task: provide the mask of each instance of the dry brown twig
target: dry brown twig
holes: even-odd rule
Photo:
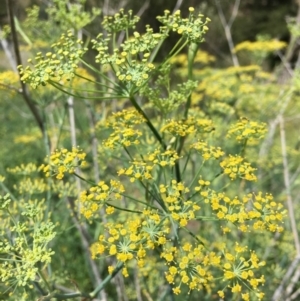
[[[215,2],[220,20],[224,29],[226,38],[229,48],[232,59],[233,64],[235,67],[239,66],[239,62],[236,54],[234,51],[234,44],[231,32],[231,28],[237,16],[240,3],[240,0],[235,0],[235,1],[230,19],[227,21],[224,14],[220,1],[221,0],[215,0]]]
[[[296,251],[296,256],[286,273],[277,289],[273,294],[272,301],[284,300],[281,298],[285,298],[289,297],[289,300],[294,300],[298,295],[293,294],[294,296],[293,298],[291,294],[293,290],[295,285],[298,281],[300,277],[300,268],[296,269],[299,263],[300,259],[300,248],[299,237],[296,220],[294,213],[294,209],[293,202],[291,194],[291,188],[290,177],[288,167],[288,163],[286,147],[286,141],[284,123],[284,119],[282,115],[278,115],[278,120],[280,127],[280,133],[282,156],[284,177],[284,181],[286,193],[287,201],[288,212]],[[288,282],[288,285],[284,291],[284,288]]]

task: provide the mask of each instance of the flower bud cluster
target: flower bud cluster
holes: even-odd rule
[[[186,38],[190,42],[199,43],[203,41],[203,36],[208,30],[207,24],[209,23],[210,19],[206,17],[205,21],[202,20],[203,16],[201,13],[195,16],[193,8],[190,8],[190,13],[188,18],[183,18],[179,9],[171,16],[170,11],[166,10],[164,11],[164,15],[156,18],[165,26],[171,30]]]
[[[71,151],[64,149],[57,150],[50,155],[48,164],[44,164],[39,168],[45,173],[47,177],[56,175],[56,179],[62,179],[67,172],[71,174],[75,172],[76,167],[83,166],[87,165],[85,160],[86,154],[74,146]]]
[[[47,82],[52,81],[58,82],[63,79],[69,81],[75,76],[75,70],[77,69],[79,61],[87,49],[82,47],[83,41],[79,40],[75,40],[73,33],[69,32],[67,34],[63,34],[58,42],[52,45],[53,52],[49,52],[44,55],[40,51],[35,58],[35,64],[30,58],[28,62],[32,64],[34,67],[27,66],[24,70],[23,66],[18,66],[20,72],[22,81],[29,84],[34,89],[41,85],[46,85]]]

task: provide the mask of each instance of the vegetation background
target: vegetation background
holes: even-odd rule
[[[240,154],[256,167],[257,182],[253,184],[243,181],[228,185],[225,191],[232,199],[253,192],[272,193],[275,200],[283,204],[287,211],[283,226],[285,230],[281,233],[278,229],[247,236],[240,229],[232,230],[232,246],[237,241],[248,246],[249,250],[254,250],[267,264],[263,267],[264,285],[260,290],[265,296],[265,300],[298,300],[300,293],[299,199],[300,172],[299,93],[300,81],[298,70],[300,63],[300,2],[295,0],[280,0],[164,1],[111,1],[86,0],[83,11],[92,12],[92,8],[99,8],[102,14],[88,15],[87,20],[80,28],[75,28],[83,18],[64,22],[65,15],[54,14],[58,19],[52,21],[48,9],[54,2],[43,0],[38,1],[21,0],[12,2],[21,54],[22,64],[26,65],[27,59],[34,57],[39,50],[45,53],[61,34],[70,29],[80,30],[84,42],[88,42],[104,30],[103,16],[116,14],[122,7],[141,17],[135,31],[143,32],[147,23],[157,32],[160,25],[155,16],[164,14],[164,10],[188,12],[190,6],[212,20],[194,64],[194,77],[199,83],[194,89],[191,97],[196,116],[213,120],[216,131],[215,137],[205,136],[206,141],[212,141],[230,154]],[[20,86],[16,70],[16,58],[13,47],[13,34],[6,32],[6,25],[10,23],[7,4],[9,0],[0,2],[1,51],[0,56],[0,87],[1,91],[0,108],[0,161],[1,205],[6,202],[5,196],[8,192],[14,204],[9,214],[2,212],[1,243],[15,240],[14,231],[21,233],[10,219],[15,214],[15,219],[28,227],[24,233],[30,237],[43,227],[49,230],[48,236],[44,233],[43,248],[46,244],[48,252],[36,256],[45,256],[34,262],[33,266],[38,266],[38,276],[48,284],[39,286],[38,281],[29,281],[27,276],[21,280],[9,280],[4,271],[8,269],[4,264],[1,268],[1,300],[65,300],[67,294],[76,300],[92,299],[97,300],[183,300],[182,296],[170,293],[168,285],[162,285],[163,266],[155,257],[148,258],[149,266],[139,275],[134,266],[127,267],[131,272],[129,279],[125,274],[116,276],[102,291],[101,282],[106,276],[109,263],[103,259],[93,261],[89,248],[102,232],[104,227],[77,218],[74,203],[80,191],[87,189],[88,183],[80,183],[72,177],[65,177],[63,184],[43,178],[38,170],[47,155],[61,147],[68,149],[77,144],[87,155],[87,167],[80,174],[90,181],[108,180],[125,154],[105,152],[100,143],[112,132],[101,127],[101,122],[107,119],[111,114],[130,107],[130,103],[125,100],[114,99],[109,103],[97,99],[92,101],[73,99],[48,85],[43,89],[28,89],[43,120],[47,120],[47,128],[43,133],[24,99],[24,86]],[[225,136],[231,124],[239,124],[243,119],[266,124],[268,131],[249,140],[246,148]],[[246,295],[236,295],[233,291],[222,295],[222,280],[219,284],[188,295],[185,300],[248,300]],[[172,59],[173,68],[170,73],[173,88],[188,79],[187,53],[186,49]],[[218,249],[225,236],[217,223],[203,237],[206,243]],[[171,34],[158,53],[154,63],[164,62],[179,37]],[[38,208],[34,222],[41,226],[32,230],[32,221],[23,221],[22,212],[29,216],[33,206]],[[84,58],[88,64],[95,66],[96,49],[89,49]],[[210,179],[216,174],[213,163],[200,174]],[[190,224],[190,229],[200,233],[203,224],[197,221]],[[82,89],[90,88],[88,83],[79,78],[74,85]],[[190,174],[196,174],[197,159],[191,157]],[[159,113],[142,102],[153,120]],[[36,20],[33,12],[29,19],[28,9],[36,5],[39,9]],[[52,225],[48,221],[48,216],[59,229],[54,236]],[[15,258],[18,251],[14,250],[2,259]],[[131,196],[138,198],[142,194],[132,189]],[[87,79],[91,74],[83,70],[79,73]],[[93,296],[81,292],[95,292],[95,287],[100,289]],[[260,299],[255,290],[250,300]],[[51,200],[51,205],[43,205],[42,199]],[[120,215],[120,224],[126,220],[126,215]],[[217,181],[215,185],[220,188],[225,182]],[[47,257],[56,256],[50,265]],[[45,141],[45,131],[48,135],[50,142]],[[52,255],[49,246],[54,250],[56,255]],[[198,116],[197,109],[203,112]],[[27,204],[33,205],[28,210]],[[6,254],[4,248],[0,253]]]

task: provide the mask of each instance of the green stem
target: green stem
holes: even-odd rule
[[[92,298],[93,298],[101,291],[103,290],[105,286],[109,283],[111,279],[113,279],[124,266],[124,264],[123,262],[119,262],[113,272],[104,279],[101,283],[93,292],[88,295]]]
[[[165,148],[166,150],[166,146],[167,147],[162,138],[155,127],[154,127],[152,123],[148,117],[145,113],[141,108],[133,96],[130,96],[130,101],[132,104],[141,115],[145,118],[146,122],[146,123],[154,135],[155,137],[162,146],[164,150]]]
[[[58,148],[59,147],[59,143],[62,133],[63,126],[64,124],[64,120],[67,114],[67,101],[65,105],[64,104],[64,109],[62,113],[62,118],[59,119],[61,119],[59,123],[59,127],[57,140],[57,144],[55,148],[54,149]]]
[[[93,182],[95,181],[87,180],[76,173],[73,173],[73,175],[85,182],[91,185],[96,186],[97,186],[97,183]]]
[[[25,33],[22,29],[20,25],[20,22],[19,21],[15,16],[14,19],[16,29],[22,37],[27,44],[31,46],[32,44],[31,40],[30,39]]]
[[[189,230],[184,227],[182,228],[180,229],[182,229],[188,233],[198,242],[203,246],[205,247],[203,248],[206,248],[204,243],[193,233]]]
[[[185,41],[181,47],[172,55],[165,60],[162,65],[163,65],[179,53],[188,43],[188,41]]]
[[[190,159],[191,153],[191,151],[189,151],[187,157],[186,161],[183,168],[182,175],[185,173],[188,163]]]
[[[2,181],[0,181],[0,185],[5,192],[9,194],[10,198],[15,202],[17,202],[17,199],[11,192],[7,187]]]
[[[219,219],[218,218],[203,216],[197,216],[196,215],[195,220],[199,220],[212,221],[219,221]]]
[[[190,184],[188,188],[191,189],[191,188],[196,180],[199,176],[203,166],[204,166],[204,161],[203,161],[196,174]]]
[[[119,207],[114,205],[107,202],[106,203],[106,204],[112,207],[121,211],[124,211],[134,213],[142,214],[142,213],[141,211],[137,211],[124,208]]]
[[[117,81],[113,81],[108,77],[106,76],[101,72],[94,67],[84,61],[85,60],[80,59],[81,62],[90,69],[92,70],[99,75],[115,86],[117,86],[120,88],[122,87],[115,82]]]
[[[157,210],[157,208],[148,204],[149,203],[146,203],[135,198],[128,195],[122,194],[120,194],[124,197],[130,199],[138,203],[140,203],[146,206],[147,207],[149,207],[155,210]]]
[[[156,57],[157,54],[159,50],[165,39],[164,39],[160,41],[154,49],[151,54],[150,59],[149,57],[149,62],[153,62]],[[170,53],[171,53],[175,46],[174,46]],[[176,46],[178,44],[177,42]]]
[[[198,50],[198,44],[196,43],[191,43],[190,47],[189,45],[188,56],[188,78],[189,80],[193,80],[193,65],[196,54]],[[191,94],[190,94],[187,101],[185,109],[184,117],[187,118],[188,116],[188,112],[191,105]]]
[[[63,86],[58,83],[50,80],[49,83],[57,89],[66,94],[77,98],[86,99],[104,100],[119,99],[123,99],[126,97],[117,95],[112,95],[108,97],[98,97],[100,96],[92,97],[82,96],[78,94],[74,94],[68,91],[61,88],[60,86]]]
[[[49,292],[50,290],[51,292],[51,288],[48,282],[44,276],[42,272],[38,271],[38,274],[41,278],[45,284]]]
[[[92,80],[88,78],[78,74],[79,73],[75,73],[76,76],[86,80],[90,82],[98,85],[101,86],[111,89],[117,92],[119,91],[116,88],[109,86],[97,81]],[[97,90],[94,92],[100,92],[102,91],[97,91]],[[87,91],[89,90],[84,90]]]
[[[244,141],[243,145],[242,146],[241,153],[241,157],[244,157],[247,144],[248,140],[247,137]]]

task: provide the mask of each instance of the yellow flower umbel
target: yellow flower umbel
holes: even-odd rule
[[[161,253],[161,257],[165,259],[168,267],[168,271],[165,274],[167,281],[174,286],[173,291],[176,294],[180,294],[181,290],[181,286],[187,286],[189,289],[189,291],[194,290],[201,290],[208,287],[213,278],[211,274],[208,270],[204,260],[205,256],[203,252],[203,245],[197,245],[193,247],[193,245],[189,243],[185,243],[181,248],[173,247],[165,247],[163,252]]]
[[[222,168],[225,174],[229,176],[231,180],[233,180],[237,178],[237,177],[242,178],[248,181],[256,181],[257,179],[255,175],[254,174],[255,168],[251,167],[251,164],[247,162],[242,162],[245,160],[240,156],[234,156],[230,155],[230,156],[221,161],[220,165]]]
[[[223,193],[218,193],[210,189],[205,191],[199,187],[195,187],[196,191],[200,191],[201,196],[206,197],[207,202],[210,202],[211,208],[216,217],[220,220],[231,223],[237,226],[241,232],[259,231],[282,232],[283,230],[282,224],[284,216],[286,216],[286,211],[281,203],[274,202],[272,195],[266,194],[264,197],[260,191],[257,195],[249,194],[240,199],[238,197],[230,198]],[[227,226],[223,228],[223,232],[229,232],[232,230]]]
[[[121,198],[121,194],[125,192],[124,186],[119,182],[114,180],[110,180],[110,185],[107,185],[104,181],[100,181],[97,186],[93,186],[88,190],[82,191],[80,195],[79,199],[81,203],[81,213],[88,219],[95,217],[99,214],[99,210],[105,205],[107,206],[106,211],[107,214],[111,214],[114,212],[114,208],[107,203],[108,202],[117,200],[118,202]]]
[[[107,139],[103,141],[103,147],[110,149],[114,149],[120,147],[128,147],[132,145],[136,145],[140,144],[139,137],[143,135],[141,130],[137,129],[137,126],[146,122],[142,115],[138,113],[135,109],[130,110],[123,110],[119,112],[113,113],[113,115],[107,120],[106,124],[107,128],[111,128],[113,131]]]
[[[50,155],[49,159],[49,163],[45,166],[44,164],[40,167],[47,176],[52,176],[56,175],[56,179],[62,179],[66,173],[74,174],[76,167],[83,166],[87,165],[85,160],[86,154],[74,146],[71,151],[64,149],[57,150]]]
[[[265,265],[264,261],[260,262],[255,252],[253,251],[251,252],[250,257],[246,258],[245,254],[247,251],[247,247],[242,247],[237,242],[234,249],[234,253],[223,250],[223,258],[221,259],[223,270],[223,281],[226,282],[226,287],[230,288],[233,294],[238,294],[246,301],[250,300],[248,290],[254,291],[260,301],[264,294],[259,291],[259,286],[263,285],[265,281],[264,276],[258,277],[255,274],[259,268]],[[224,298],[224,293],[221,291],[219,291],[219,296]]]
[[[267,131],[265,123],[262,123],[251,121],[244,117],[245,118],[240,118],[240,119],[236,124],[232,125],[231,126],[228,132],[227,137],[229,137],[234,136],[237,141],[240,142],[252,142],[256,140],[262,139]]]

